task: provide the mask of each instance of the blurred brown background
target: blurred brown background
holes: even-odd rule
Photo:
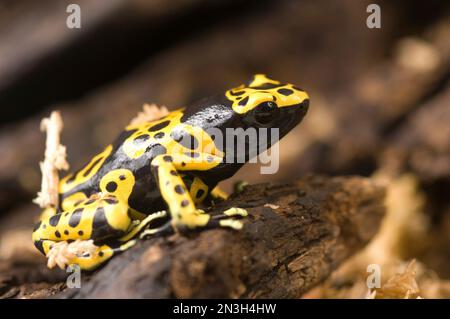
[[[450,4],[446,1],[433,1],[276,0],[231,1],[183,0],[117,0],[75,1],[81,6],[82,29],[66,28],[66,6],[73,1],[49,0],[38,1],[4,0],[0,3],[0,258],[0,270],[10,271],[12,264],[25,265],[30,260],[10,243],[25,242],[39,211],[31,202],[40,185],[39,161],[43,159],[45,137],[39,130],[40,119],[55,109],[61,110],[65,125],[61,139],[68,149],[68,160],[74,170],[114,138],[146,102],[165,105],[170,109],[186,105],[198,98],[219,92],[247,81],[253,73],[264,73],[282,81],[295,83],[309,92],[311,99],[310,112],[302,124],[282,141],[280,171],[275,175],[260,175],[258,165],[249,165],[233,178],[253,182],[293,179],[308,173],[339,175],[355,174],[367,176],[384,175],[393,180],[405,174],[411,174],[417,183],[417,193],[424,198],[423,211],[429,221],[426,242],[434,243],[408,257],[418,257],[442,277],[450,278],[450,84]],[[381,5],[382,29],[370,29],[366,27],[367,7],[371,2]],[[13,278],[17,282],[41,282],[47,271],[36,267],[30,272]],[[408,199],[398,197],[400,205]],[[224,186],[230,189],[231,181]]]

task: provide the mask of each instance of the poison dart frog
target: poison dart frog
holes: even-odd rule
[[[247,212],[240,208],[230,208],[219,215],[211,215],[196,207],[208,197],[213,198],[222,195],[215,187],[221,181],[234,175],[245,163],[224,160],[228,152],[255,152],[256,145],[246,143],[245,150],[230,149],[224,139],[228,138],[225,132],[228,128],[236,129],[261,128],[278,129],[278,138],[283,137],[303,119],[309,107],[309,98],[306,92],[294,85],[273,80],[261,74],[256,74],[248,84],[228,90],[224,93],[201,100],[188,107],[174,111],[158,120],[128,126],[113,143],[108,146],[81,169],[61,179],[59,186],[59,207],[45,210],[33,231],[32,239],[38,250],[47,255],[55,244],[62,241],[93,240],[96,246],[95,251],[73,257],[68,264],[77,264],[81,269],[90,270],[94,269],[115,255],[134,245],[138,238],[147,238],[154,235],[215,227],[226,227],[239,230],[243,225],[239,218],[247,216]],[[257,149],[256,154],[276,143],[277,139],[268,141],[268,146]],[[216,138],[222,131],[223,135],[219,144]]]

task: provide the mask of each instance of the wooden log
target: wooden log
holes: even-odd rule
[[[311,176],[292,183],[278,184],[262,184],[246,187],[242,193],[214,207],[212,213],[218,213],[231,206],[245,207],[250,214],[242,231],[219,229],[207,230],[182,236],[177,234],[166,238],[156,238],[140,242],[137,246],[114,258],[104,267],[88,278],[82,277],[82,289],[69,289],[55,297],[64,298],[276,298],[295,298],[322,281],[343,261],[367,243],[377,231],[384,212],[384,189],[368,179],[356,177],[329,178],[318,176]]]

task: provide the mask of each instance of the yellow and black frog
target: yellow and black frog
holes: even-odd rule
[[[159,234],[211,227],[227,227],[240,230],[242,224],[238,217],[246,216],[247,212],[240,208],[230,208],[219,215],[213,216],[195,207],[209,196],[218,196],[222,193],[215,189],[218,182],[230,177],[243,165],[245,161],[235,161],[236,155],[229,156],[231,152],[238,155],[247,154],[246,159],[268,148],[286,134],[302,120],[308,110],[309,100],[306,92],[291,84],[281,83],[258,73],[249,83],[229,90],[222,94],[201,100],[188,108],[177,110],[158,120],[126,127],[116,140],[97,155],[83,168],[61,180],[59,185],[60,207],[44,211],[33,233],[33,240],[36,247],[46,255],[56,243],[92,239],[96,245],[95,251],[73,257],[68,264],[77,264],[83,269],[92,270],[113,256],[133,245],[138,237],[142,238]],[[237,149],[237,144],[227,142],[227,129],[265,129],[278,129],[278,139],[265,139],[266,146],[259,143],[245,143],[244,149]]]

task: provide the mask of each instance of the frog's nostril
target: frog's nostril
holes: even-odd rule
[[[309,99],[307,99],[303,101],[300,105],[301,110],[305,112],[308,110],[309,106]]]

